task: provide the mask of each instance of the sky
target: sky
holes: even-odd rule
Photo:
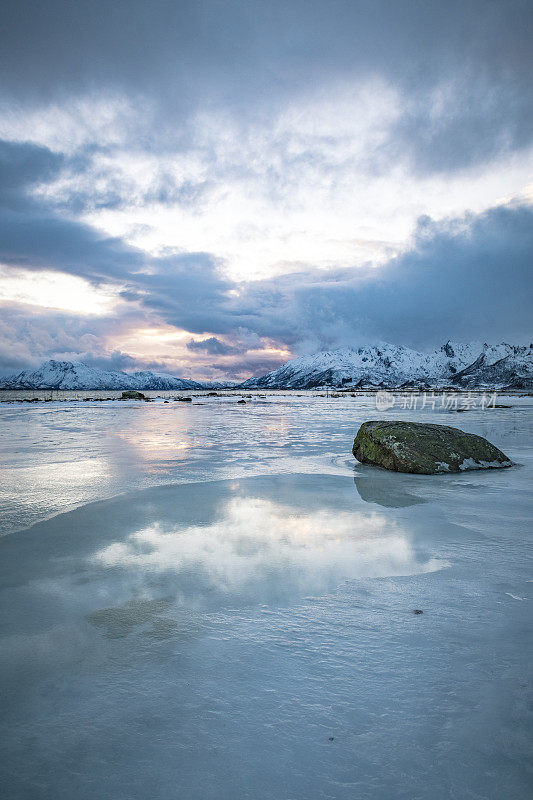
[[[427,351],[449,340],[528,343],[532,340],[533,186],[533,6],[529,1],[327,0],[240,0],[69,0],[4,0],[0,18],[0,375],[31,368],[50,358],[80,361],[106,369],[150,369],[186,377],[235,380],[263,374],[299,354],[383,341]]]

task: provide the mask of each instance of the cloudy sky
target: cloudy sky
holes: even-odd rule
[[[0,373],[31,367],[50,357],[84,361],[105,368],[147,368],[185,376],[242,378],[268,371],[296,354],[383,340],[427,350],[449,339],[526,342],[532,339],[533,184],[532,7],[529,0],[345,0],[150,0],[31,0],[5,0],[0,19]]]

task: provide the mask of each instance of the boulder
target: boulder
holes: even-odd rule
[[[490,469],[508,467],[512,465],[512,461],[501,451],[482,437],[462,431],[454,427],[434,424],[393,421],[368,421],[361,426],[354,441],[353,454],[357,460],[398,472],[424,474],[456,473],[468,470]]]
[[[142,392],[134,390],[127,390],[122,392],[121,399],[131,399],[146,400],[145,396]]]

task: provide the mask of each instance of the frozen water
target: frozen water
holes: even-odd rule
[[[436,476],[399,475],[357,464],[349,454],[360,422],[379,417],[371,397],[327,399],[306,395],[269,396],[240,406],[231,400],[199,398],[195,403],[4,405],[0,411],[3,429],[3,537],[0,541],[2,726],[0,781],[9,800],[276,799],[527,798],[531,791],[531,573],[530,569],[531,399],[507,397],[512,408],[464,412],[387,410],[386,418],[429,419],[486,436],[519,465],[508,470]]]
[[[124,491],[165,483],[182,483],[283,472],[323,472],[331,474],[353,474],[352,444],[357,429],[364,420],[380,418],[424,420],[461,427],[484,436],[519,463],[528,455],[533,433],[533,398],[525,396],[498,397],[498,404],[510,404],[512,408],[482,409],[477,398],[476,407],[460,414],[438,409],[441,400],[415,410],[403,410],[398,402],[384,413],[376,410],[375,395],[365,394],[327,398],[314,393],[261,393],[245,405],[237,404],[238,395],[218,398],[196,395],[192,403],[163,401],[176,393],[162,393],[161,399],[146,404],[133,401],[100,403],[57,401],[33,405],[0,403],[2,473],[0,484],[0,533],[25,527],[39,520],[85,502],[110,497]],[[108,397],[109,392],[55,392],[54,397]],[[45,396],[34,390],[17,395]],[[18,394],[5,392],[1,396],[14,397]]]

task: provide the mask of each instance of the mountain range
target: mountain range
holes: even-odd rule
[[[435,351],[424,353],[405,347],[382,343],[355,348],[342,348],[299,357],[263,376],[251,378],[240,384],[205,382],[179,378],[171,375],[142,371],[131,373],[106,371],[77,362],[49,360],[37,369],[25,371],[0,380],[0,388],[10,389],[115,390],[135,389],[140,390],[201,390],[209,388],[310,389],[328,386],[339,388],[393,388],[402,387],[429,388],[454,387],[460,389],[485,388],[533,389],[533,345],[520,346],[503,343],[496,345],[476,343],[454,343],[450,341]]]
[[[298,357],[262,377],[250,379],[241,384],[241,388],[290,388],[307,389],[325,386],[353,388],[374,387],[392,388],[397,387],[439,388],[445,386],[468,389],[478,387],[528,389],[533,387],[533,345],[521,346],[507,344],[453,343],[449,341],[440,348],[430,353],[419,352],[406,347],[383,343],[355,348],[344,348]]]
[[[22,389],[27,388],[38,389],[87,390],[175,390],[206,389],[208,384],[163,374],[159,374],[148,371],[142,371],[131,373],[98,369],[79,362],[49,360],[36,369],[23,372],[0,380],[0,387],[7,389]]]

